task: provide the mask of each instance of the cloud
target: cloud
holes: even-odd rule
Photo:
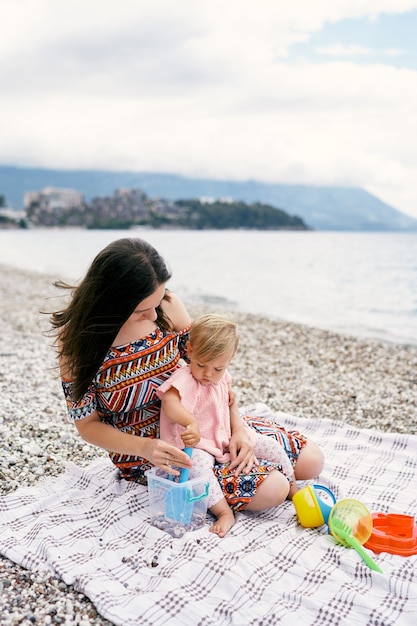
[[[322,47],[316,48],[315,51],[318,54],[331,56],[336,57],[352,56],[363,55],[369,55],[373,53],[371,49],[356,45],[352,45],[346,46],[340,44],[336,44],[332,46]]]
[[[387,57],[396,57],[400,56],[404,54],[404,50],[399,48],[389,48],[384,51]]]
[[[335,45],[314,48],[314,52],[317,54],[336,58],[351,57],[364,57],[377,56],[382,58],[387,57],[385,58],[401,57],[406,52],[402,49],[398,48],[391,48],[379,50],[353,44],[348,46],[341,44],[333,44]]]
[[[0,74],[2,98],[0,161],[4,163],[76,168],[101,168],[172,172],[193,176],[323,184],[347,184],[363,186],[394,206],[417,215],[417,185],[414,174],[417,166],[417,149],[414,141],[417,131],[417,68],[407,69],[371,62],[373,46],[358,46],[353,37],[348,45],[337,42],[318,50],[326,62],[289,60],[292,45],[311,39],[327,23],[349,18],[376,19],[381,12],[394,14],[417,8],[417,0],[321,0],[290,3],[279,0],[211,0],[140,0],[99,1],[4,0],[0,12],[3,33],[0,43]],[[401,36],[396,36],[387,55],[401,55]]]

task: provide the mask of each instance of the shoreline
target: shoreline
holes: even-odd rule
[[[261,231],[178,231],[174,237],[167,231],[156,229],[129,231],[88,231],[68,228],[24,230],[0,238],[0,263],[28,270],[77,280],[84,274],[95,255],[109,243],[123,237],[144,237],[165,257],[173,275],[169,285],[184,300],[190,299],[203,306],[222,306],[232,310],[315,327],[341,334],[397,344],[417,346],[417,319],[413,289],[413,252],[416,237],[409,234],[387,233],[319,232],[298,234]],[[347,262],[351,249],[355,249],[355,263],[351,268]],[[189,262],[189,258],[201,258],[201,268]],[[231,268],[225,275],[224,267]],[[265,276],[265,267],[270,268]]]
[[[229,369],[240,406],[258,401],[266,403],[272,410],[286,412],[305,418],[341,420],[359,428],[417,434],[417,346],[401,345],[343,335],[298,324],[232,311],[231,315],[240,325],[240,348]],[[43,334],[48,328],[48,315],[40,315],[38,311],[59,308],[58,292],[51,284],[55,277],[0,265],[1,330],[0,365],[0,432],[4,451],[0,458],[1,495],[62,473],[65,463],[70,461],[85,466],[98,458],[107,458],[107,454],[80,440],[75,429],[67,420],[65,404],[57,372],[52,338]],[[0,556],[0,604],[4,626],[15,624],[35,613],[40,594],[49,606],[43,614],[52,618],[41,623],[58,623],[54,615],[69,616],[69,602],[78,624],[110,626],[110,622],[101,617],[88,599],[49,574],[29,572]],[[215,309],[186,301],[191,316]]]

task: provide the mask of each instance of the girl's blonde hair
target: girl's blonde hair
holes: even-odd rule
[[[192,347],[194,355],[201,360],[210,361],[217,359],[227,353],[234,355],[238,347],[239,338],[237,324],[231,319],[225,315],[211,313],[201,316],[194,320],[190,330],[189,341]]]

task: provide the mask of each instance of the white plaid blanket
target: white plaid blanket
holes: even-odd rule
[[[297,523],[294,506],[290,501],[279,508],[258,514],[239,513],[236,525],[223,540],[208,532],[208,526],[176,539],[149,524],[148,494],[144,487],[117,480],[117,472],[109,461],[101,460],[84,469],[70,464],[61,478],[45,480],[34,487],[22,488],[0,499],[0,552],[29,570],[50,569],[58,577],[89,597],[103,617],[120,626],[199,626],[334,625],[366,624],[376,626],[415,625],[417,618],[417,556],[405,557],[383,553],[373,556],[383,570],[383,574],[370,570],[355,551],[336,544],[324,529],[305,529]],[[338,499],[349,497],[359,499],[369,510],[417,515],[417,437],[360,430],[336,421],[299,419],[287,414],[276,414],[277,421],[289,428],[298,429],[321,445],[326,455],[325,469],[318,482],[333,490]]]

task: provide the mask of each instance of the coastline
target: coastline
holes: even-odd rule
[[[265,402],[272,410],[288,412],[304,418],[325,418],[344,421],[360,428],[417,434],[417,347],[392,344],[342,335],[297,324],[273,320],[257,315],[232,312],[239,325],[241,338],[238,353],[230,367],[239,404],[244,405],[258,401]],[[106,453],[80,440],[73,426],[67,422],[65,405],[57,372],[52,338],[43,334],[48,328],[48,316],[39,314],[40,310],[52,310],[60,306],[52,285],[53,277],[0,265],[1,326],[0,369],[0,433],[4,450],[0,460],[0,494],[6,494],[22,486],[35,484],[39,479],[60,475],[68,461],[85,466],[95,459],[107,457]],[[45,616],[52,616],[42,623],[59,623],[54,616],[61,614],[63,624],[71,611],[81,625],[93,624],[110,625],[108,621],[99,616],[88,599],[49,574],[29,572],[1,557],[0,562],[0,605],[5,626],[16,623],[34,613],[41,594],[46,605]],[[203,306],[186,302],[192,316],[203,312]]]

